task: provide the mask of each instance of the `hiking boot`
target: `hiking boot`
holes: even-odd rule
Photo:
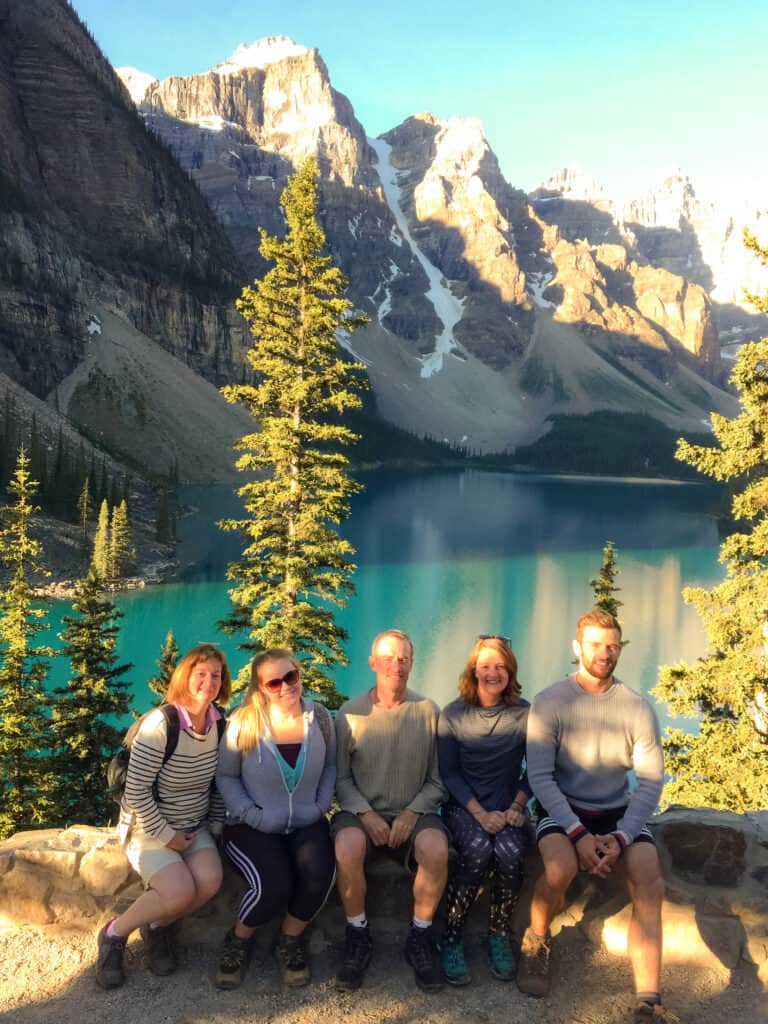
[[[424,991],[429,992],[439,991],[443,986],[443,977],[437,945],[434,938],[432,927],[420,928],[411,925],[405,947],[405,959],[413,967],[416,984]]]
[[[674,1024],[680,1020],[676,1015],[667,1010],[660,1004],[651,1004],[643,1001],[638,1003],[633,1013],[632,1024],[650,1024],[651,1021],[655,1024],[662,1024],[662,1022],[669,1022],[669,1024]]]
[[[223,990],[231,990],[239,987],[243,982],[252,951],[252,939],[241,938],[235,934],[234,929],[230,929],[225,936],[223,947],[215,978],[216,987]]]
[[[357,989],[361,986],[364,974],[370,963],[372,954],[372,941],[369,926],[359,927],[347,924],[346,929],[344,957],[342,963],[337,972],[335,980],[336,989],[342,991],[352,991]]]
[[[506,933],[498,932],[492,932],[488,934],[487,947],[487,956],[490,973],[497,979],[503,981],[510,981],[514,979],[518,964],[519,956]]]
[[[456,986],[461,986],[469,984],[471,980],[470,976],[466,969],[463,943],[459,941],[451,942],[443,941],[441,948],[441,957],[443,974],[446,981],[450,984]]]
[[[176,969],[178,965],[176,954],[173,945],[173,935],[171,926],[157,926],[153,928],[143,924],[140,929],[140,933],[146,947],[148,956],[148,965],[151,972],[158,976],[166,976],[172,974]]]
[[[307,961],[307,954],[304,935],[291,936],[281,932],[274,950],[283,982],[287,987],[302,987],[310,982],[310,973]]]
[[[547,941],[537,937],[528,929],[523,938],[517,972],[517,987],[522,992],[537,997],[545,996],[549,992],[551,967],[550,962],[550,947]]]
[[[106,990],[121,986],[125,980],[123,961],[123,956],[126,945],[126,937],[107,937],[107,929],[111,921],[99,931],[97,938],[98,951],[96,980],[99,986]]]

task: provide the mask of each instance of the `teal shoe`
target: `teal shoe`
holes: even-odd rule
[[[449,984],[456,986],[461,986],[469,984],[471,980],[466,968],[463,943],[461,941],[455,942],[444,942],[441,949],[441,958],[444,977]]]
[[[493,932],[488,935],[487,953],[489,968],[492,975],[500,981],[512,981],[515,976],[519,955],[513,947],[507,934]]]

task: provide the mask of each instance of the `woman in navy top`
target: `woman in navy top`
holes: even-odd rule
[[[446,890],[447,926],[442,947],[443,968],[447,982],[458,986],[470,981],[466,967],[462,939],[463,924],[487,870],[493,869],[487,954],[492,975],[504,981],[514,978],[517,957],[510,940],[511,918],[522,881],[522,865],[528,838],[526,805],[530,795],[524,766],[528,702],[520,698],[516,658],[506,637],[482,637],[475,643],[459,683],[460,697],[442,709],[438,726],[438,749],[441,777],[450,797],[442,812],[459,855]]]

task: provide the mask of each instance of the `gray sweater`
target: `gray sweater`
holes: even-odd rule
[[[528,778],[534,794],[550,816],[570,835],[578,831],[580,825],[572,807],[598,811],[627,807],[617,826],[628,844],[633,841],[656,807],[663,784],[663,758],[658,724],[654,710],[648,701],[618,680],[604,693],[587,693],[572,674],[535,696],[528,720],[527,751]],[[634,769],[637,787],[630,793],[628,773]]]
[[[278,760],[278,756],[272,736],[265,731],[258,746],[244,756],[237,746],[238,725],[232,718],[228,721],[219,751],[217,785],[227,809],[229,823],[243,823],[264,833],[287,833],[314,823],[329,810],[333,796],[336,771],[336,747],[334,731],[330,729],[327,747],[312,700],[303,697],[305,760],[301,777],[292,792],[287,788]]]
[[[443,788],[439,777],[436,738],[438,709],[434,702],[410,690],[401,704],[388,709],[374,702],[371,690],[344,703],[337,714],[336,727],[338,748],[337,795],[341,809],[357,814],[373,810],[391,819],[407,808],[418,814],[436,812],[443,797]]]

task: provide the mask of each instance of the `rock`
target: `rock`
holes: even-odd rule
[[[126,858],[122,847],[116,838],[112,838],[85,854],[80,865],[80,876],[89,892],[95,896],[111,896],[117,894],[132,876],[133,871]]]
[[[84,891],[66,894],[56,890],[52,894],[48,902],[48,906],[54,921],[60,924],[86,925],[101,913],[101,907],[91,895]]]
[[[0,903],[2,914],[13,920],[36,924],[50,923],[54,918],[48,906],[48,899],[54,886],[50,878],[46,877],[44,870],[40,871],[24,863],[16,863],[12,871],[5,874],[0,882]]]
[[[745,858],[746,842],[743,833],[728,827],[705,826],[682,822],[664,827],[664,841],[669,852],[674,869],[687,877],[699,877],[712,885],[735,886],[741,879],[746,868]]]
[[[25,862],[43,867],[48,875],[61,876],[65,878],[73,878],[77,872],[80,854],[66,850],[42,848],[44,849],[21,849],[16,851],[16,860],[21,863]]]

